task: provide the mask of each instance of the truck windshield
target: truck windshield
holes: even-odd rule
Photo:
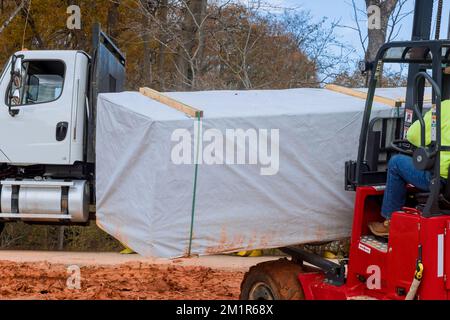
[[[47,60],[45,61],[25,61],[23,65],[24,69],[24,86],[21,93],[21,101],[20,105],[25,105],[50,102],[56,100],[61,96],[63,88],[65,72],[65,66],[63,62],[56,60]]]

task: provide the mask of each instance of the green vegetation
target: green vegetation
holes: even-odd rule
[[[80,226],[61,227],[57,226],[29,225],[21,223],[12,223],[6,224],[5,228],[0,237],[0,248],[4,249],[27,250],[54,250],[77,251],[120,251],[124,247],[116,240],[98,228],[93,221],[88,227]]]

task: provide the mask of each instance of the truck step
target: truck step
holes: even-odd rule
[[[351,296],[353,297],[348,297],[347,300],[379,300],[375,298],[370,296]]]
[[[360,242],[366,245],[385,253],[387,253],[388,249],[388,244],[387,239],[381,239],[377,237],[370,235],[365,235],[367,236],[362,236]]]
[[[70,215],[66,214],[27,214],[21,213],[23,214],[17,213],[0,213],[0,219],[13,219],[34,220],[46,219],[51,220],[71,220],[72,218]]]

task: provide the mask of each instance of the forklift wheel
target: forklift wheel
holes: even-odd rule
[[[303,271],[301,266],[293,262],[286,259],[280,259],[280,260],[261,263],[255,266],[251,267],[249,271],[245,274],[241,287],[240,300],[304,300],[304,294],[297,276]]]

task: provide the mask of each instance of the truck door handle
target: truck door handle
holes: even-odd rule
[[[68,130],[68,122],[59,122],[56,126],[56,140],[58,141],[62,141],[66,138]]]

